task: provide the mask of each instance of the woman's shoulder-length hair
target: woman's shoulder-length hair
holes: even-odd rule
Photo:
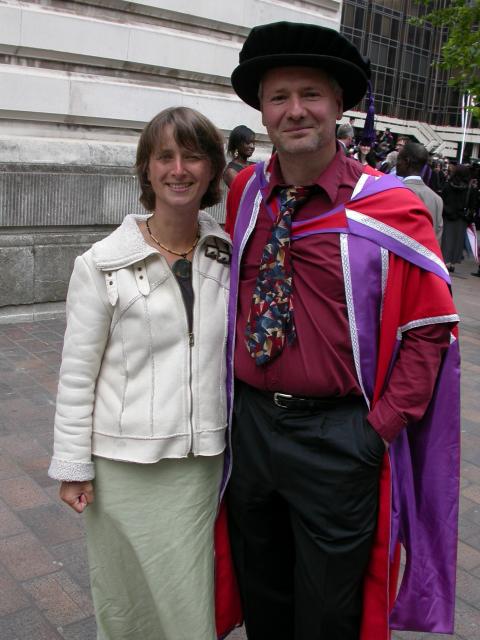
[[[186,107],[172,107],[161,111],[146,125],[141,134],[137,148],[135,167],[141,190],[140,201],[147,211],[153,211],[155,207],[155,195],[147,175],[148,165],[152,154],[159,144],[166,127],[171,125],[175,141],[179,146],[203,155],[209,159],[214,174],[202,199],[200,205],[202,209],[216,204],[221,201],[222,197],[221,179],[226,163],[224,151],[224,141],[221,133],[210,120],[196,110]]]

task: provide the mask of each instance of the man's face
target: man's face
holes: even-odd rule
[[[342,116],[343,108],[341,96],[336,94],[326,74],[320,70],[308,67],[280,67],[269,70],[262,79],[262,94],[261,99],[262,121],[268,132],[271,140],[280,154],[308,154],[324,150],[335,150],[336,120]]]

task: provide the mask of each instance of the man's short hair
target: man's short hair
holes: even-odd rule
[[[404,145],[409,142],[410,142],[410,139],[406,136],[404,136],[400,135],[399,137],[398,135],[396,142],[396,146],[400,144],[401,143]]]
[[[424,145],[410,141],[408,141],[402,149],[398,153],[403,159],[408,160],[409,168],[416,173],[420,174],[423,168],[428,161],[429,155],[427,150]]]
[[[354,130],[353,128],[350,124],[346,123],[348,124],[343,124],[339,125],[337,132],[337,137],[339,140],[343,140],[349,138],[353,138],[354,136]]]
[[[398,155],[398,151],[394,150],[387,154],[385,161],[389,170],[396,166]]]

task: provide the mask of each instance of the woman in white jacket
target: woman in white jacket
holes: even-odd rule
[[[226,320],[230,253],[229,238],[211,217],[199,209],[220,201],[220,182],[225,164],[222,137],[210,121],[196,111],[181,107],[163,110],[145,128],[138,143],[136,167],[141,189],[141,201],[149,214],[128,216],[117,230],[76,259],[67,297],[67,324],[58,391],[54,445],[49,475],[61,481],[60,497],[78,513],[85,511],[91,584],[100,640],[212,640],[215,636],[213,593],[213,528],[222,474],[227,419],[225,381]]]

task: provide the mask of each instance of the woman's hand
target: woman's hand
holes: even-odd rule
[[[92,503],[94,500],[94,491],[92,481],[78,482],[64,482],[61,483],[59,494],[60,498],[77,512],[82,513],[87,505]]]

